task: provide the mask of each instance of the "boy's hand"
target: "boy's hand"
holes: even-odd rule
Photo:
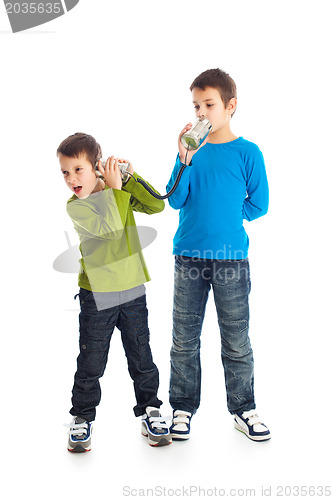
[[[185,164],[185,158],[187,152],[186,163],[189,164],[195,151],[190,151],[189,149],[188,153],[187,150],[182,143],[181,140],[182,135],[191,129],[192,125],[192,123],[188,123],[182,130],[178,138],[178,143],[179,157],[181,162]]]
[[[206,138],[202,143],[198,149],[194,150],[187,150],[182,143],[181,140],[182,135],[190,130],[192,126],[192,123],[188,123],[185,127],[181,132],[179,136],[178,141],[179,157],[181,162],[185,164],[185,156],[186,158],[186,164],[189,165],[190,162],[193,156],[201,147],[205,145],[208,140],[208,135]],[[187,154],[187,158],[186,156],[186,152]]]
[[[132,165],[128,160],[124,159],[118,159],[118,162],[121,163],[128,163],[130,167],[129,170],[127,167],[127,169],[130,173],[131,174],[135,173],[134,172],[133,166]]]
[[[100,160],[98,166],[99,170],[103,176],[107,185],[109,188],[121,190],[122,186],[122,178],[121,173],[118,166],[118,160],[115,160],[114,155],[108,158],[104,169]]]

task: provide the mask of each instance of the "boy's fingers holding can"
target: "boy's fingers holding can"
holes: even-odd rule
[[[192,125],[192,123],[188,123],[182,130],[179,137],[180,137],[189,130],[191,129]]]
[[[114,160],[114,156],[110,156],[112,157],[108,157],[106,164],[106,168],[109,172],[110,170],[113,166]]]

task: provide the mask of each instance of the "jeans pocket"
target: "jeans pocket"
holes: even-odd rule
[[[80,288],[79,295],[80,300],[84,300],[93,292],[91,291],[86,289]]]
[[[94,297],[92,291],[86,289],[80,288],[79,297],[81,309],[82,310],[84,305],[85,310],[88,306],[88,309],[96,310],[96,305]]]
[[[181,257],[178,255],[176,255],[174,256],[175,264],[181,265],[182,261],[181,263]]]
[[[175,255],[175,267],[178,268],[183,268],[187,269],[191,267],[192,259],[191,257],[179,255]]]
[[[143,333],[138,335],[137,338],[138,344],[139,346],[143,346],[149,343],[150,338],[149,333],[145,332]]]
[[[139,363],[140,369],[144,371],[147,370],[151,369],[152,364],[152,362],[153,364],[151,351],[149,341],[149,333],[146,332],[137,336],[138,345],[139,359]]]

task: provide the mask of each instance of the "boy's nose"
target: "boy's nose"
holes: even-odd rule
[[[69,173],[67,178],[67,182],[70,184],[72,184],[75,180],[75,175]]]

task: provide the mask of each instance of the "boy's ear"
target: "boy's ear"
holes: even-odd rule
[[[228,104],[227,110],[230,112],[230,116],[232,116],[236,110],[237,104],[237,99],[235,98],[231,98]]]

